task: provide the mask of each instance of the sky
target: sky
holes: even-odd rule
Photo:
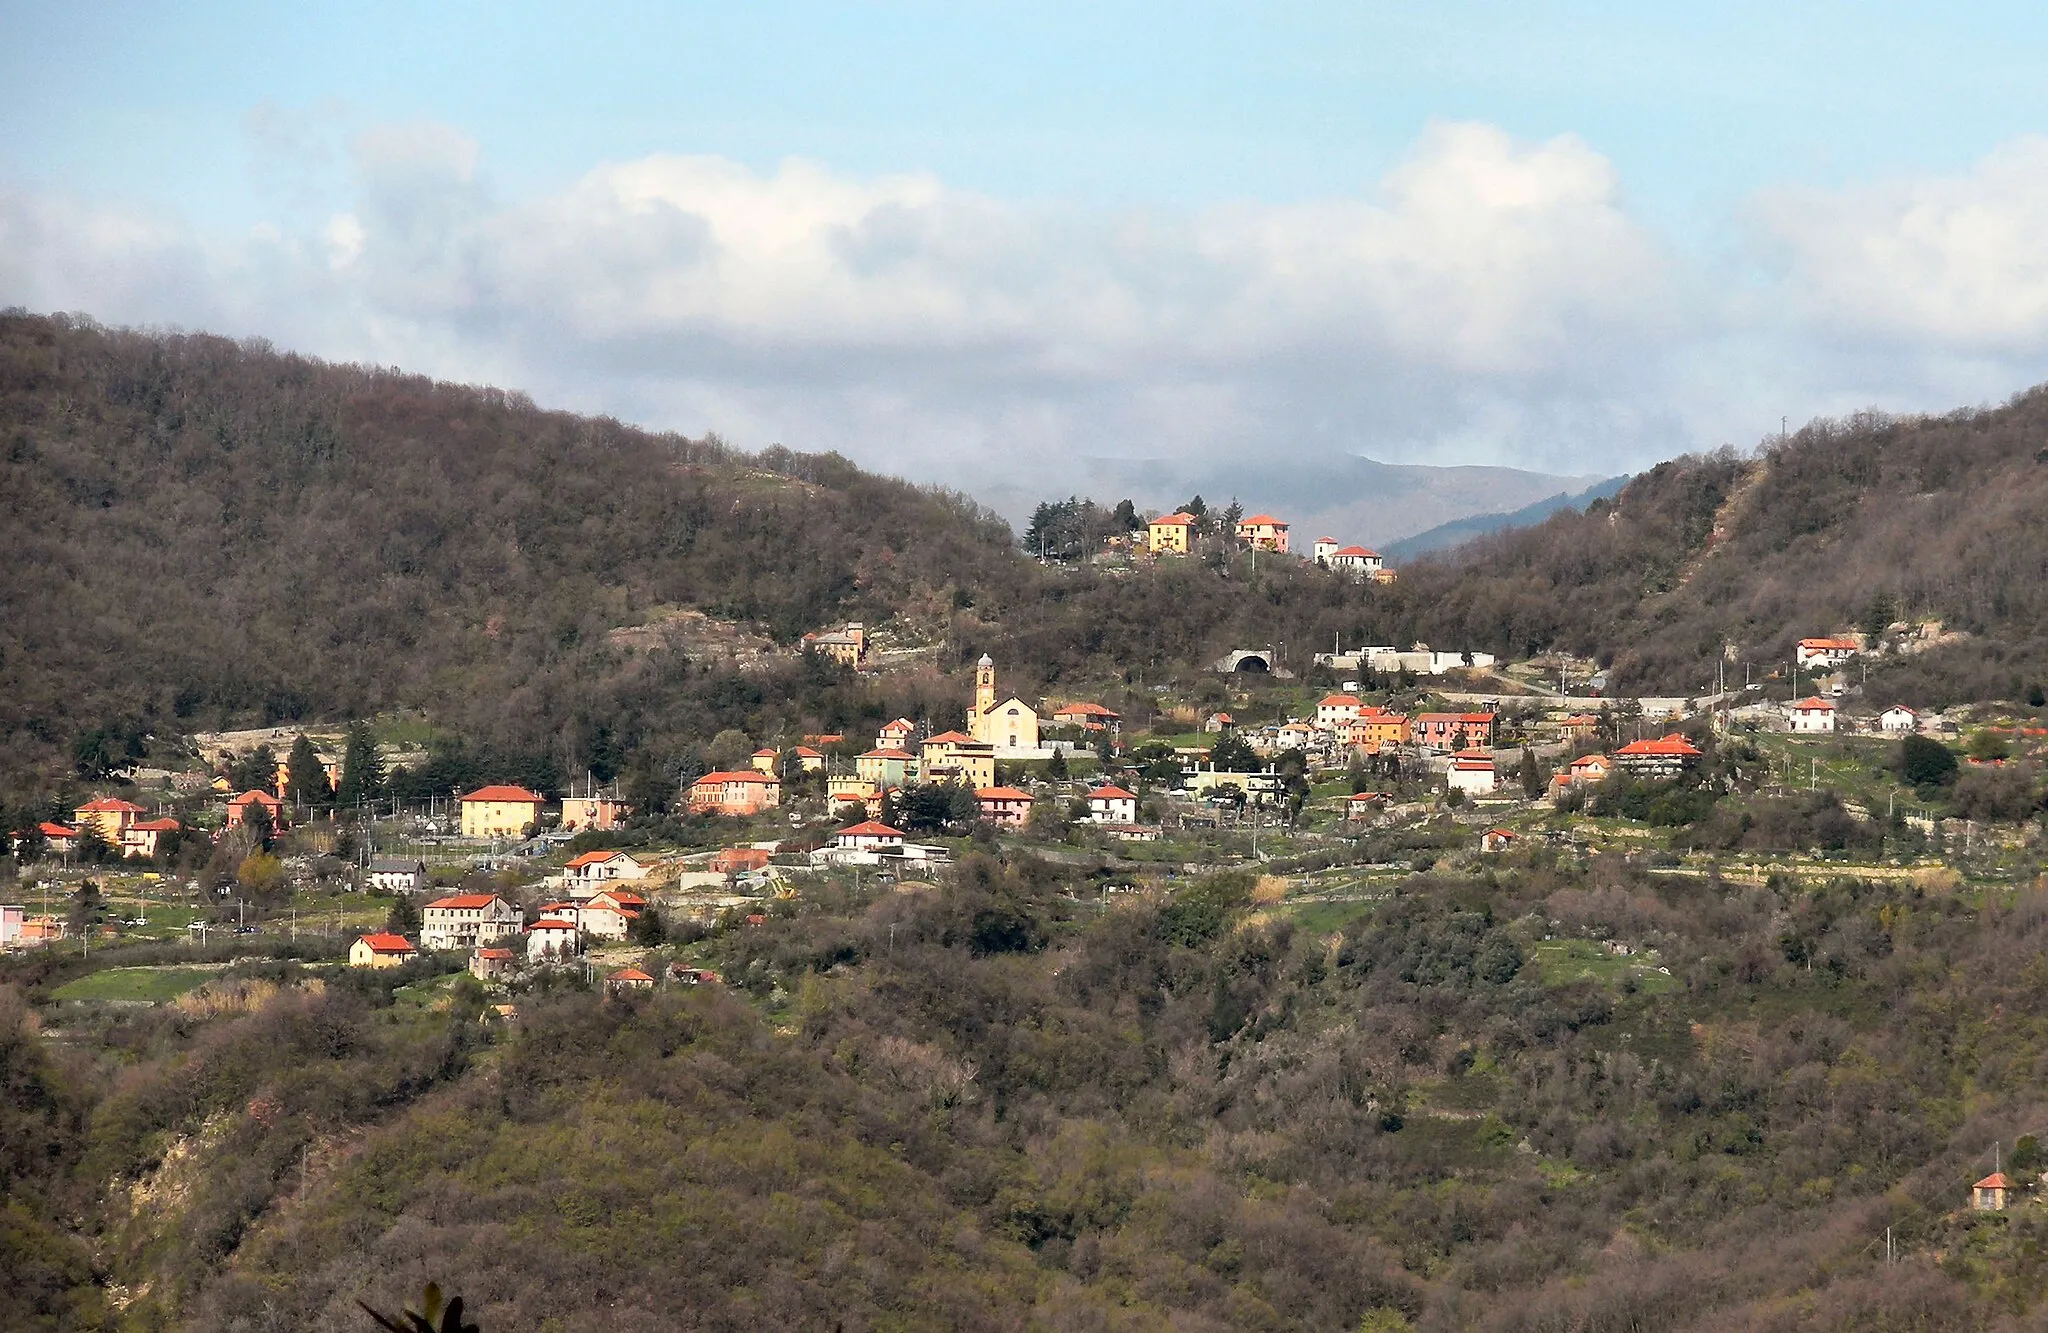
[[[1155,460],[1162,473],[1358,454],[1393,462],[1502,464],[1576,475],[1612,474],[1690,450],[1751,446],[1789,422],[1862,410],[1935,411],[2001,401],[2048,372],[2048,8],[2015,4],[1202,4],[471,4],[0,3],[0,305],[266,339],[285,349],[525,390],[542,403],[759,447],[825,448],[924,482],[1065,494],[1099,460]]]

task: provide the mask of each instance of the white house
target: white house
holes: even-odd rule
[[[425,950],[471,949],[492,944],[519,934],[523,913],[516,907],[496,894],[463,894],[440,899],[426,905],[422,912],[421,947]]]
[[[370,863],[365,878],[368,888],[374,891],[391,893],[420,891],[426,889],[427,873],[424,863],[415,859],[397,858],[375,858]]]
[[[1341,548],[1328,556],[1326,562],[1330,568],[1351,574],[1355,577],[1363,578],[1379,572],[1384,569],[1384,559],[1380,554],[1368,548],[1354,545]]]
[[[1837,728],[1837,711],[1835,703],[1817,696],[1812,696],[1788,705],[1788,718],[1790,730],[1795,733],[1834,733]]]
[[[606,883],[617,880],[637,880],[645,877],[649,871],[629,853],[615,850],[600,850],[583,853],[569,860],[564,867],[563,878],[572,895],[583,897],[597,892]]]
[[[1317,704],[1316,726],[1326,730],[1340,730],[1359,718],[1362,701],[1350,694],[1334,693],[1323,698]]]
[[[1796,662],[1799,667],[1807,667],[1818,664],[1832,666],[1857,655],[1863,651],[1861,639],[1852,637],[1804,638],[1797,643]]]
[[[1312,546],[1312,559],[1319,564],[1326,563],[1331,555],[1335,554],[1340,548],[1339,542],[1335,538],[1328,536],[1321,536],[1316,539]]]
[[[1138,799],[1134,794],[1113,785],[1105,785],[1091,791],[1087,797],[1091,822],[1102,824],[1129,825],[1137,823],[1137,811]]]
[[[842,830],[835,837],[835,845],[842,850],[863,851],[877,851],[886,847],[902,848],[906,836],[900,831],[878,821],[867,820]]]
[[[529,961],[542,961],[553,958],[570,958],[581,952],[581,934],[576,924],[556,918],[543,918],[526,929],[527,954]]]
[[[579,911],[578,923],[583,932],[594,938],[612,941],[622,941],[628,938],[632,923],[639,914],[610,905],[599,905],[594,901]]]
[[[1919,725],[1919,717],[1916,711],[1902,705],[1895,705],[1883,712],[1879,717],[1880,729],[1885,734],[1907,734],[1917,732]]]
[[[1492,759],[1488,756],[1473,757],[1460,755],[1452,758],[1447,774],[1447,789],[1463,792],[1469,795],[1485,795],[1494,792],[1496,784],[1496,773]]]

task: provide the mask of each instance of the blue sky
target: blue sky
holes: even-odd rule
[[[1776,420],[1873,404],[1909,410],[1998,397],[2036,381],[2048,334],[2040,242],[2048,161],[2048,12],[2034,6],[1512,4],[976,5],[101,4],[0,4],[0,304],[262,335],[303,350],[526,386],[543,400],[740,440],[840,448],[868,462],[954,483],[1048,457],[1270,450],[1607,471],[1685,448],[1751,442]]]

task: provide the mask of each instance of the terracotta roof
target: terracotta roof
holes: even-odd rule
[[[426,904],[426,910],[439,909],[462,910],[479,909],[501,899],[496,894],[464,894],[447,897]]]
[[[890,747],[881,747],[863,753],[857,757],[864,759],[873,758],[897,758],[908,760],[913,757],[906,751]]]
[[[1995,1172],[1975,1183],[1972,1189],[2008,1189],[2012,1187],[2007,1177],[2001,1172]]]
[[[824,758],[822,752],[805,745],[800,745],[794,748],[794,753],[800,758]]]
[[[908,719],[901,717],[883,725],[879,730],[884,732],[893,731],[911,732],[915,730],[915,723]]]
[[[1520,836],[1511,831],[1499,828],[1489,828],[1483,836],[1503,837],[1511,839]]]
[[[1343,557],[1372,558],[1379,558],[1378,553],[1368,548],[1354,545],[1343,548],[1333,553],[1334,556]]]
[[[982,744],[973,736],[954,730],[950,730],[926,739],[923,744],[927,746],[938,744]]]
[[[1032,799],[1028,793],[1009,786],[994,786],[975,790],[974,796],[981,801],[1028,801]]]
[[[771,747],[765,747],[754,752],[752,757],[756,758],[765,757],[776,757],[779,752]]]
[[[905,835],[900,831],[878,821],[869,820],[841,830],[837,836],[876,837],[890,837],[901,838]]]
[[[1182,512],[1175,513],[1151,520],[1148,526],[1190,526],[1194,524],[1195,520],[1192,515]]]
[[[264,791],[251,789],[232,799],[228,804],[232,806],[253,803],[261,804],[267,807],[281,807],[282,803],[279,799]]]
[[[460,798],[464,802],[493,802],[541,804],[543,799],[535,793],[515,785],[500,784],[484,786]]]
[[[481,948],[477,952],[477,956],[485,959],[498,960],[509,960],[515,957],[514,952],[510,949],[499,947]]]
[[[1315,544],[1318,545],[1336,545],[1338,540],[1333,537],[1325,535],[1317,538]]]
[[[1091,790],[1088,794],[1088,800],[1137,800],[1135,794],[1113,785],[1105,784],[1104,786]]]
[[[387,932],[379,932],[360,936],[359,942],[367,944],[375,953],[408,953],[417,952],[413,945],[401,936]]]
[[[1883,711],[1887,713],[1898,712],[1902,712],[1917,717],[1919,713],[1909,707],[1902,704],[1895,704]]]
[[[1616,752],[1620,756],[1698,757],[1702,752],[1680,735],[1674,733],[1655,740],[1638,740],[1622,747]]]
[[[571,922],[555,918],[544,918],[527,927],[527,931],[546,930],[576,930],[577,926]]]
[[[1836,711],[1836,705],[1830,701],[1814,695],[1794,703],[1790,707],[1795,711]]]
[[[1345,694],[1331,694],[1320,700],[1318,707],[1334,707],[1345,706],[1356,707],[1361,706],[1361,701],[1355,697]]]
[[[707,773],[693,782],[692,787],[716,785],[735,782],[767,784],[775,780],[754,770],[727,770]]]
[[[1494,764],[1491,758],[1483,758],[1459,756],[1452,759],[1452,768],[1465,771],[1494,770]]]
[[[77,836],[77,830],[65,827],[50,821],[40,821],[38,826],[39,831],[47,838],[72,838]]]
[[[1092,702],[1074,702],[1057,709],[1054,716],[1075,715],[1120,718],[1120,714]]]
[[[144,813],[144,807],[117,798],[101,797],[77,808],[77,813]]]
[[[1288,523],[1265,513],[1259,513],[1240,520],[1238,527],[1259,526],[1288,527]]]
[[[608,890],[596,895],[593,900],[600,899],[607,899],[623,908],[644,907],[646,900],[639,895],[622,891]]]
[[[597,850],[580,854],[565,863],[565,870],[574,869],[589,865],[601,864],[622,855],[618,850]]]
[[[637,968],[629,967],[615,971],[609,974],[608,981],[647,982],[651,983],[654,979],[649,974]]]
[[[1803,648],[1819,648],[1855,651],[1860,652],[1862,648],[1860,641],[1841,637],[1826,637],[1824,638],[1807,638],[1799,640],[1799,646]]]
[[[537,910],[543,914],[549,914],[564,910],[573,911],[578,910],[578,904],[572,901],[542,904]]]
[[[1606,755],[1585,755],[1571,761],[1568,767],[1573,769],[1597,767],[1605,767],[1608,762]]]

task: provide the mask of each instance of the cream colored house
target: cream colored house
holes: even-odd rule
[[[379,932],[359,937],[352,945],[349,952],[349,965],[353,967],[381,969],[398,967],[416,956],[417,952],[411,944],[402,937],[388,932]]]
[[[536,793],[515,785],[488,785],[460,798],[460,832],[463,837],[483,839],[520,837],[528,827],[538,824],[543,801]]]
[[[421,947],[428,950],[468,949],[495,944],[519,933],[522,921],[521,911],[499,895],[492,894],[462,894],[439,899],[426,905],[422,912]]]
[[[994,786],[995,750],[991,745],[959,732],[945,732],[923,742],[920,769],[923,780],[930,782],[959,782],[978,788]]]

